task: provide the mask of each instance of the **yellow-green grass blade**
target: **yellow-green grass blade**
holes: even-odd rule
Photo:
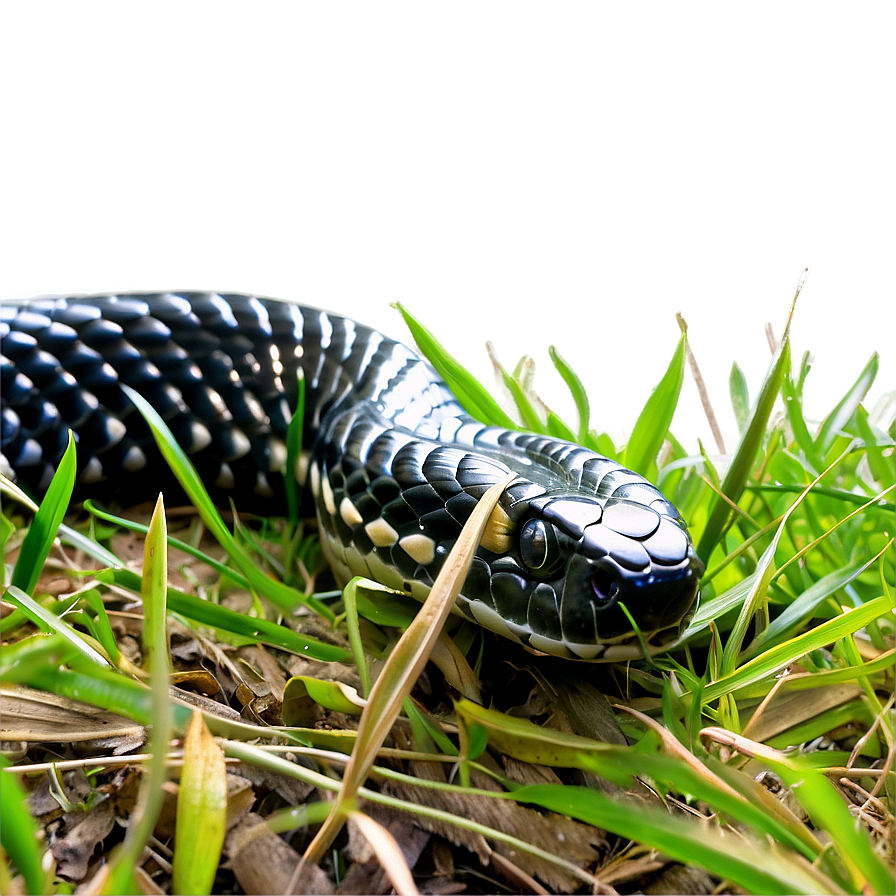
[[[620,453],[609,434],[605,432],[598,433],[595,429],[589,429],[588,436],[585,446],[609,458],[616,460],[620,459]]]
[[[27,655],[19,655],[15,667],[4,669],[4,681],[23,684],[32,688],[76,700],[120,714],[145,726],[152,725],[152,699],[148,686],[113,671],[92,665],[88,670],[60,667],[59,662],[74,662],[78,658],[64,652],[63,642],[40,639],[50,647],[46,655],[38,655],[38,661],[32,663]],[[254,739],[276,735],[295,743],[307,743],[304,736],[287,728],[259,726],[204,712],[206,723],[216,735],[234,738]],[[179,732],[185,731],[193,709],[175,702],[172,706],[174,728]]]
[[[686,334],[682,332],[671,360],[662,378],[651,394],[638,417],[623,455],[622,462],[629,468],[649,479],[655,479],[657,470],[657,456],[667,436],[678,402],[684,378],[687,344]]]
[[[880,494],[875,502],[869,504],[867,496],[829,487],[817,486],[813,488],[813,497],[830,498],[839,502],[863,505],[868,504],[868,511],[892,515],[896,509],[896,505],[885,501],[882,497],[894,486],[891,482]],[[778,493],[782,494],[801,493],[806,486],[787,483],[764,484],[758,483],[747,485],[745,490],[758,493]]]
[[[67,447],[45,495],[24,539],[11,579],[11,584],[28,594],[32,593],[37,583],[63,518],[69,506],[74,486],[77,464],[74,437],[70,431]]]
[[[793,725],[785,730],[767,737],[762,741],[766,746],[778,749],[787,749],[796,744],[805,744],[844,726],[857,727],[867,732],[874,723],[874,714],[864,700],[860,698],[827,709],[804,721],[795,721]],[[859,755],[877,758],[881,757],[881,743],[876,733],[872,732],[863,742]]]
[[[250,584],[248,580],[243,574],[210,556],[200,548],[190,543],[169,535],[169,545],[199,560],[236,586],[245,590],[250,590]],[[84,509],[97,518],[126,530],[145,535],[148,529],[147,525],[124,518],[96,506],[91,500],[84,500]],[[113,556],[114,562],[106,562],[107,566],[117,567],[123,564]]]
[[[261,618],[250,617],[169,586],[167,602],[171,611],[193,621],[239,637],[262,642],[301,655],[324,661],[344,662],[351,659],[351,654],[344,649],[295,632],[287,627]],[[140,592],[141,578],[131,570],[123,568],[122,561],[101,545],[63,524],[60,528],[60,537],[107,567],[94,573],[98,581],[123,587],[136,593]],[[224,568],[221,572],[248,589],[250,583],[237,572]],[[169,543],[187,545],[169,536]],[[146,529],[129,523],[137,532]],[[202,559],[214,563],[211,559],[199,554]]]
[[[799,376],[795,382],[791,370],[782,382],[781,393],[784,400],[785,412],[797,446],[801,449],[812,471],[817,472],[823,467],[805,419],[803,404],[803,386],[811,365],[811,357],[807,351],[802,358]]]
[[[359,716],[366,702],[354,688],[342,682],[322,679],[302,675],[290,678],[285,685],[282,703],[283,722],[288,727],[309,727],[302,704],[308,700],[330,711]]]
[[[357,577],[348,584],[351,588],[350,597],[355,603],[360,615],[380,626],[387,626],[405,629],[413,620],[420,606],[419,602],[400,592],[366,578]]]
[[[345,608],[345,622],[350,645],[360,680],[362,693],[365,697],[370,694],[371,683],[370,672],[365,653],[360,627],[358,600],[358,593],[360,589],[367,581],[361,577],[353,577],[343,590],[343,597]],[[370,586],[375,589],[381,589],[385,592],[391,590],[370,581]]]
[[[753,406],[737,447],[722,484],[722,496],[717,495],[712,498],[707,520],[697,545],[697,554],[707,563],[732,515],[731,504],[737,504],[748,481],[750,472],[761,451],[769,419],[783,381],[790,367],[791,348],[790,335],[790,325],[799,289],[793,300],[785,330]]]
[[[723,675],[730,674],[735,667],[748,628],[755,615],[766,599],[768,586],[776,572],[775,555],[782,537],[786,531],[789,521],[813,489],[817,487],[822,478],[836,466],[838,459],[806,486],[794,503],[785,512],[771,542],[762,555],[757,565],[756,576],[729,637],[723,652],[721,670]]]
[[[462,406],[474,417],[484,423],[516,430],[516,425],[479,381],[461,365],[423,324],[400,303],[395,303],[394,307],[401,313],[419,349],[442,377]]]
[[[200,712],[194,712],[185,736],[183,763],[177,801],[175,843],[173,866],[173,892],[180,894],[207,894],[211,892],[220,859],[226,829],[227,783],[224,752],[207,729]]]
[[[290,613],[303,603],[313,608],[318,614],[331,621],[335,616],[330,609],[316,600],[265,575],[235,539],[219,515],[194,467],[176,441],[165,423],[152,406],[140,395],[132,389],[122,386],[128,396],[144,417],[162,454],[206,525],[256,591],[280,609]]]
[[[896,468],[892,462],[892,451],[894,444],[892,437],[879,431],[871,422],[867,413],[863,407],[859,406],[856,411],[856,424],[863,441],[869,467],[876,481],[883,486],[893,486],[896,482]],[[889,459],[884,453],[887,448],[890,453]]]
[[[168,575],[167,528],[164,511],[163,497],[159,495],[146,535],[141,592],[143,607],[143,649],[147,667],[153,683],[152,690],[154,699],[165,706],[167,713],[167,678],[172,670],[167,633],[167,591]],[[158,718],[155,722],[164,721]]]

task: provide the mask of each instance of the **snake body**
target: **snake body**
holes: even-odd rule
[[[493,516],[456,605],[456,612],[490,630],[544,652],[573,659],[610,660],[640,655],[624,604],[652,652],[668,643],[693,607],[702,569],[679,513],[654,485],[612,460],[563,440],[484,425],[467,415],[435,371],[406,346],[350,319],[293,303],[241,294],[181,292],[40,299],[1,306],[2,470],[37,498],[45,491],[73,430],[77,441],[79,494],[110,494],[132,502],[157,494],[166,474],[148,428],[120,386],[126,383],[150,401],[167,423],[215,498],[275,510],[283,505],[286,432],[295,402],[299,367],[307,383],[303,443],[309,449],[296,475],[311,486],[324,551],[340,581],[360,573],[423,600],[477,501],[490,486],[516,473]]]

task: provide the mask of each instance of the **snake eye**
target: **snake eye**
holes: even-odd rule
[[[562,553],[552,526],[539,519],[531,519],[524,524],[520,532],[519,540],[520,556],[523,562],[529,570],[541,576],[547,576],[554,572],[562,560]]]

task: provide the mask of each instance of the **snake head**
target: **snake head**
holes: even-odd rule
[[[651,651],[660,649],[675,637],[694,608],[704,567],[694,551],[684,523],[674,506],[653,486],[643,481],[617,488],[609,498],[554,490],[520,502],[511,508],[515,541],[501,557],[491,559],[489,589],[495,610],[507,621],[507,632],[502,632],[546,653],[582,659],[617,660],[641,655],[635,626]],[[490,615],[473,601],[469,607],[474,617]]]

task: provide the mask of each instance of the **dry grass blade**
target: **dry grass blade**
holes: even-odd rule
[[[445,562],[428,597],[414,620],[397,643],[374,686],[360,720],[355,748],[345,771],[341,792],[328,818],[307,849],[303,860],[318,863],[343,824],[347,813],[351,811],[358,790],[365,780],[379,749],[397,717],[403,702],[408,695],[426,663],[465,579],[479,542],[501,494],[515,476],[510,473],[503,481],[491,487],[479,502],[464,527],[458,540]]]
[[[397,893],[415,896],[419,893],[399,845],[391,833],[371,817],[361,812],[352,812],[349,817],[367,840]]]

